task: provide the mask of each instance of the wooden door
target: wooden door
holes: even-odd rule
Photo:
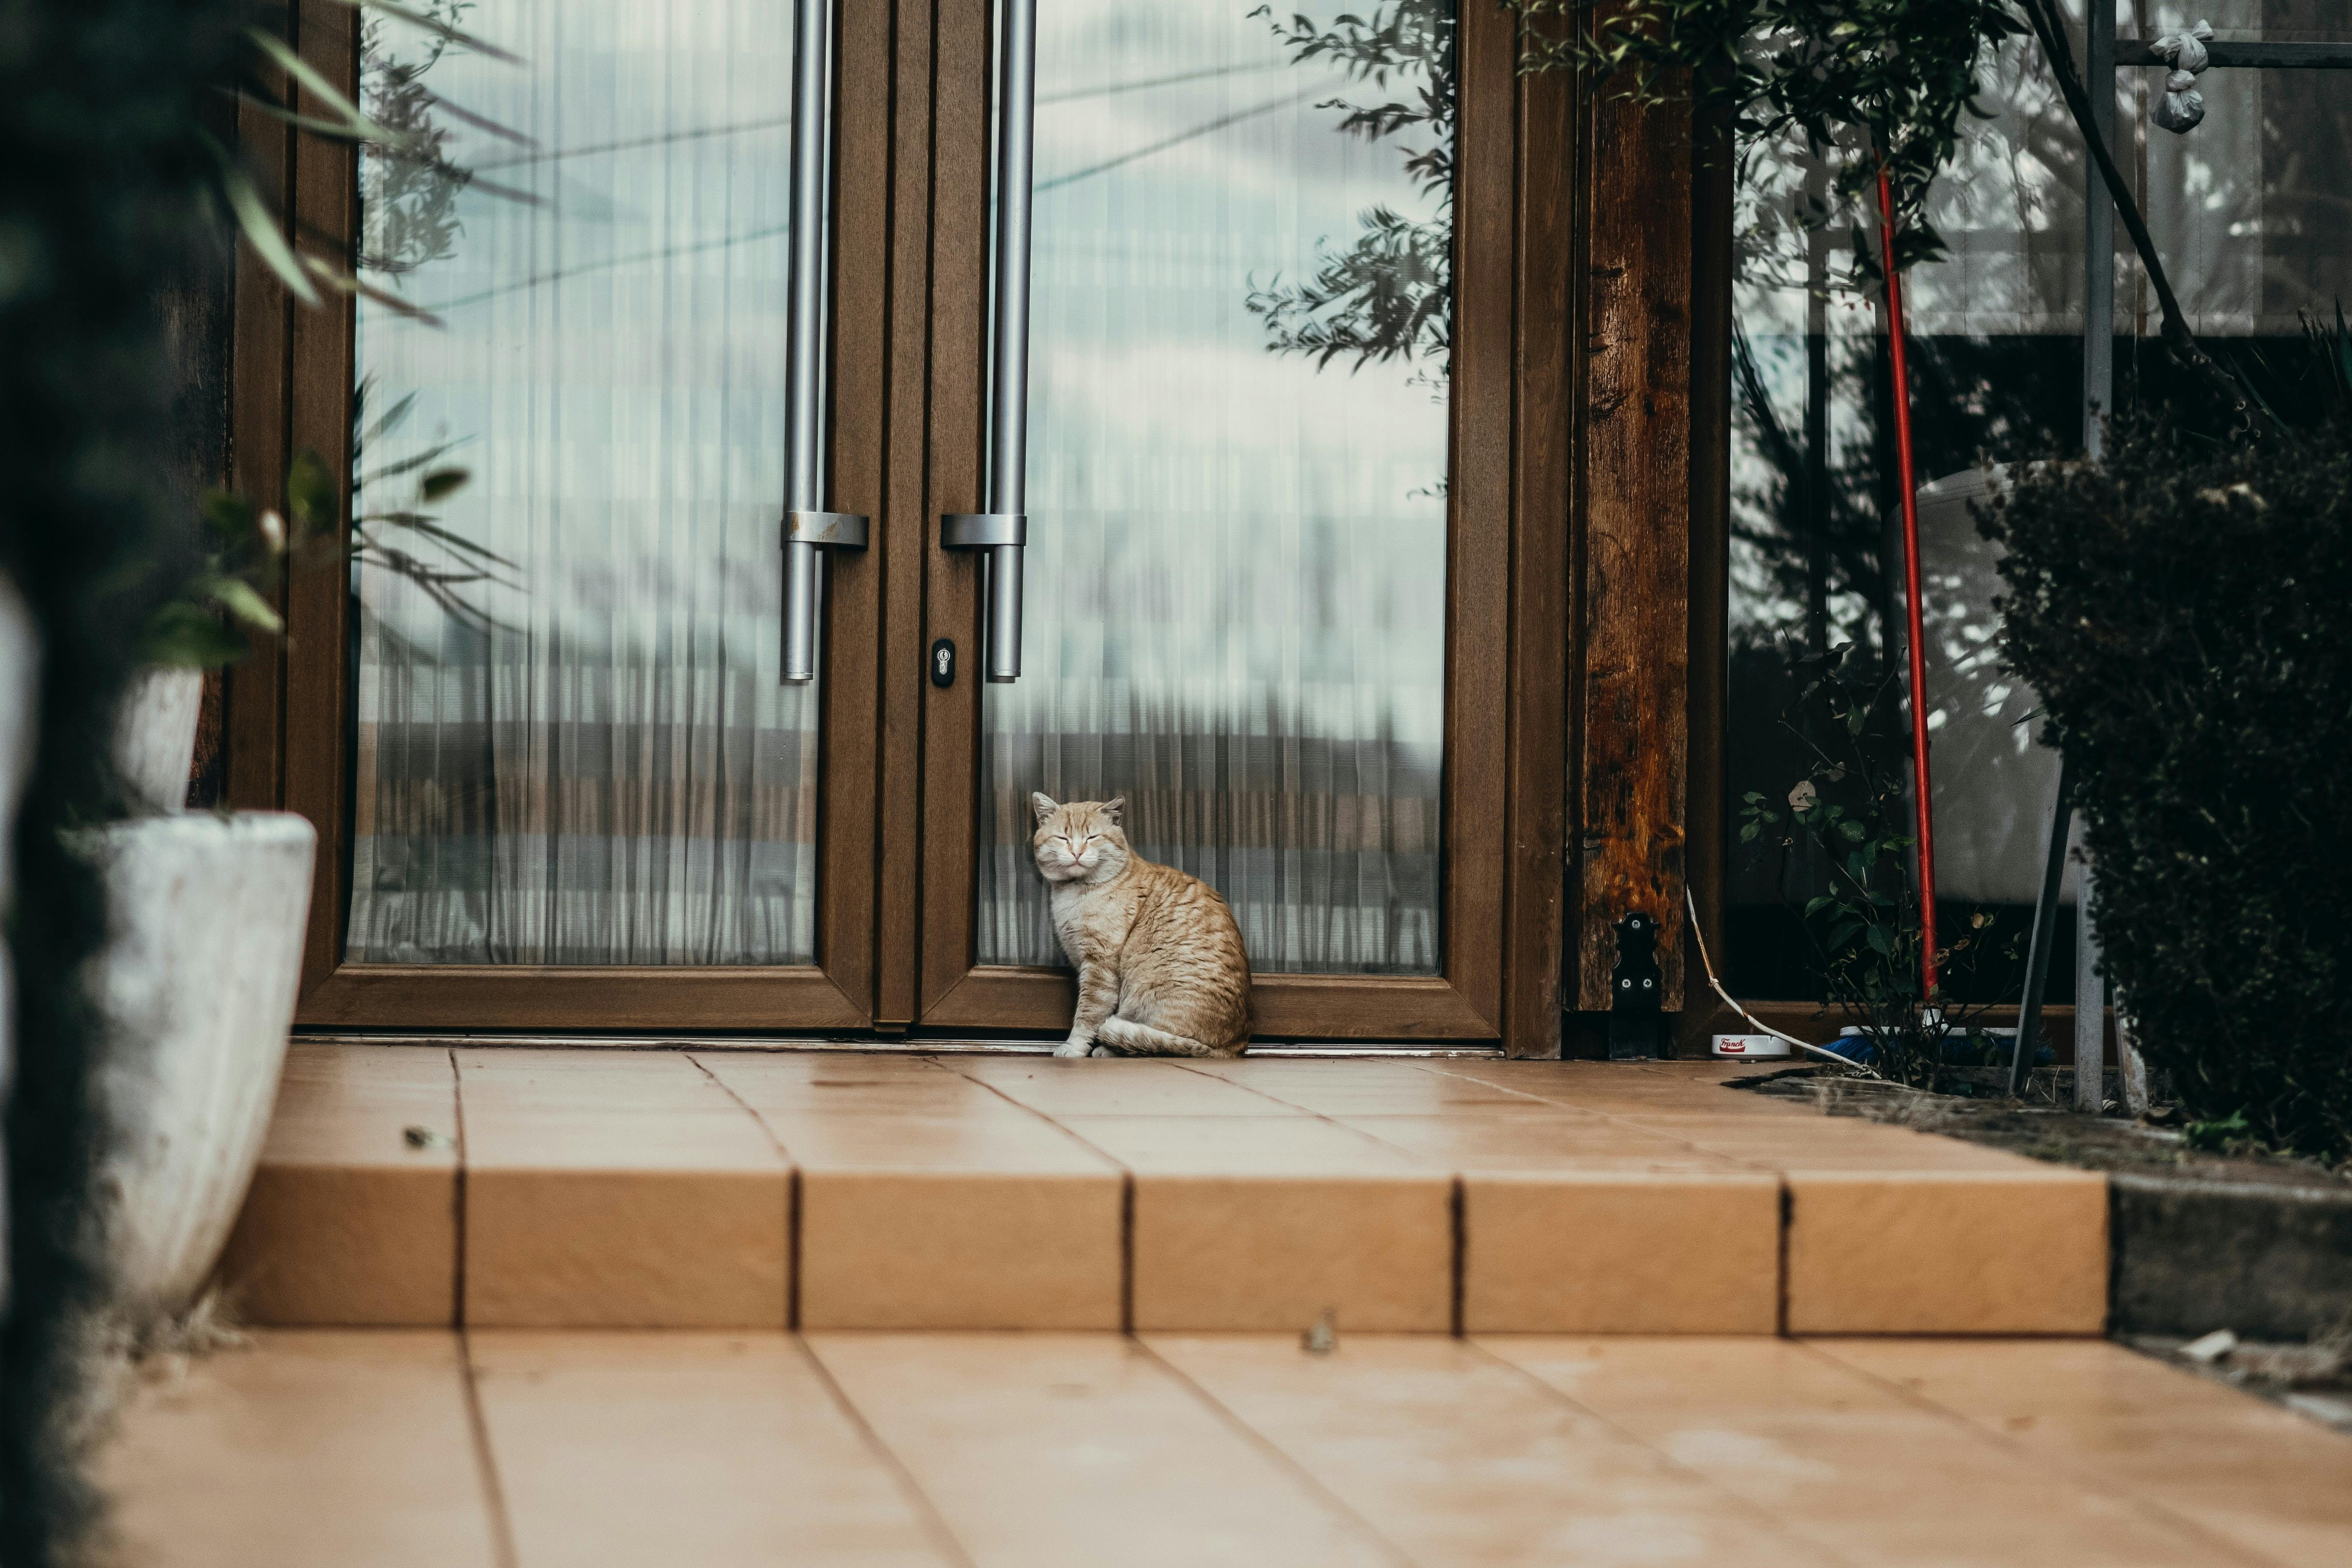
[[[924,161],[900,160],[931,192],[928,251],[919,261],[931,310],[928,354],[898,362],[924,383],[928,420],[895,427],[896,459],[923,480],[893,495],[893,598],[921,608],[919,643],[959,649],[958,680],[889,687],[888,703],[919,702],[919,832],[884,844],[885,880],[907,938],[882,954],[885,1013],[929,1031],[1060,1031],[1074,1003],[1026,858],[1029,790],[1094,799],[1121,790],[1138,848],[1202,873],[1233,902],[1253,952],[1260,1037],[1401,1041],[1511,1037],[1521,1050],[1556,1049],[1568,573],[1567,391],[1572,132],[1559,83],[1517,79],[1510,20],[1485,6],[1421,6],[1384,42],[1334,15],[1300,30],[1241,6],[1187,0],[1144,25],[1108,3],[1038,0],[1024,673],[1009,687],[982,680],[983,564],[940,543],[940,514],[983,510],[990,430],[991,19],[987,0],[940,4]],[[1344,267],[1408,318],[1403,328],[1310,281],[1317,268]],[[1372,135],[1349,112],[1394,101],[1441,108]],[[1386,52],[1379,71],[1333,66],[1348,50]],[[1440,267],[1403,278],[1415,247]]]
[[[467,18],[515,58],[450,47],[397,19],[309,0],[287,22],[301,56],[378,115],[447,138],[437,158],[353,158],[248,107],[244,141],[283,195],[296,245],[350,258],[375,294],[325,309],[299,309],[259,267],[240,272],[236,482],[282,505],[289,463],[315,458],[348,548],[293,577],[284,646],[236,670],[228,693],[232,798],[308,815],[321,834],[299,1024],[384,1028],[858,1030],[872,1020],[874,807],[882,550],[832,555],[814,683],[778,681],[794,94],[794,12],[757,0],[709,0],[662,12],[512,0]],[[887,222],[877,204],[841,200],[830,223],[829,498],[837,511],[879,510]],[[877,180],[887,161],[887,13],[877,0],[845,0],[832,152],[840,183]],[[463,469],[468,482],[436,493],[421,476]]]

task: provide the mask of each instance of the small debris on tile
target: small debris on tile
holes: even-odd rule
[[[1319,1354],[1330,1354],[1336,1349],[1338,1342],[1335,1310],[1327,1307],[1313,1325],[1301,1334],[1302,1348],[1309,1353]]]
[[[2214,1363],[2235,1350],[2241,1342],[2233,1331],[2225,1329],[2212,1331],[2181,1346],[2179,1352],[2181,1355],[2208,1365]]]
[[[424,1150],[449,1149],[454,1147],[454,1142],[446,1135],[422,1125],[410,1125],[404,1130],[404,1140],[410,1148]]]

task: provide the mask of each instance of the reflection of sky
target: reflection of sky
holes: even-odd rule
[[[1266,353],[1264,323],[1244,308],[1251,288],[1312,273],[1319,241],[1344,248],[1370,205],[1426,216],[1429,205],[1404,174],[1402,146],[1427,145],[1426,134],[1370,143],[1339,134],[1330,97],[1384,102],[1390,92],[1351,86],[1323,65],[1294,68],[1265,22],[1236,0],[1146,8],[1101,0],[1047,0],[1040,6],[1029,490],[1032,526],[1028,668],[1042,682],[990,695],[999,703],[1052,701],[1054,679],[1271,683],[1344,734],[1372,720],[1433,743],[1438,733],[1442,638],[1446,410],[1407,364],[1323,366]]]
[[[775,532],[782,496],[791,6],[719,0],[658,15],[615,0],[493,0],[468,16],[467,26],[523,58],[520,67],[452,52],[425,79],[437,93],[531,140],[530,148],[453,124],[452,159],[540,199],[534,206],[472,189],[457,199],[464,232],[452,253],[397,279],[399,291],[446,321],[440,331],[361,303],[358,356],[378,409],[414,391],[418,404],[403,428],[369,455],[368,468],[437,439],[459,439],[474,482],[436,508],[447,526],[517,561],[519,591],[475,587],[475,602],[508,625],[578,647],[708,664],[728,641],[730,665],[771,644],[780,589]],[[385,573],[361,573],[362,602],[380,623],[429,647],[446,628],[439,611]],[[406,502],[397,492],[361,498],[375,509]]]

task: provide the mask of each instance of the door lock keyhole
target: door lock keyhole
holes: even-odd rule
[[[952,686],[955,673],[955,647],[951,640],[942,637],[934,642],[930,650],[930,680],[935,687],[945,689]]]

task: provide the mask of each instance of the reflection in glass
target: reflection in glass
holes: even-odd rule
[[[1930,211],[1952,255],[1909,276],[1921,518],[1941,926],[1958,931],[1979,911],[2012,935],[2026,930],[2040,875],[2058,759],[2033,741],[2035,696],[2000,667],[1997,559],[1967,510],[1980,465],[2066,457],[2082,451],[2084,169],[2080,140],[2037,50],[2020,40],[2003,51],[1958,167],[1937,184]],[[1818,998],[1816,963],[1795,912],[1832,874],[1816,859],[1736,843],[1745,793],[1779,803],[1803,773],[1815,736],[1781,720],[1799,706],[1791,658],[1851,642],[1856,661],[1885,668],[1903,611],[1884,323],[1874,290],[1844,285],[1853,268],[1843,223],[1808,232],[1798,218],[1829,184],[1800,144],[1743,147],[1738,195],[1727,747],[1734,847],[1726,900],[1731,984],[1748,997]],[[2117,116],[2124,162],[2193,327],[2290,408],[2305,359],[2297,312],[2352,294],[2352,73],[2216,68],[2199,79],[2209,116],[2186,137],[2153,129],[2147,116],[2162,71],[2119,72]],[[2191,13],[2125,4],[2120,32],[2143,37],[2209,15],[2221,40],[2346,41],[2352,25],[2328,0],[2221,0]],[[2117,406],[2126,411],[2165,395],[2168,362],[2142,270],[2120,240],[2115,322]],[[2051,1001],[2071,1000],[2072,875],[2052,973]],[[1960,989],[1964,997],[2014,994],[2015,973],[1990,962]]]
[[[439,317],[440,328],[361,301],[356,511],[376,517],[352,578],[357,618],[355,841],[348,957],[359,962],[709,964],[807,962],[814,951],[814,698],[777,679],[792,6],[718,0],[659,11],[609,0],[496,0],[468,10],[465,26],[525,61],[503,64],[370,16],[363,87],[371,111],[426,132],[459,177],[413,158],[369,156],[362,166],[362,258],[369,281]],[[416,476],[452,464],[472,475],[457,493],[421,502]]]
[[[1439,791],[1444,709],[1454,9],[1442,0],[1285,21],[1231,0],[1140,8],[1107,0],[1043,0],[1039,6],[1025,668],[1019,684],[987,688],[978,948],[983,963],[1062,963],[1029,850],[1033,789],[1064,799],[1128,795],[1128,831],[1140,852],[1203,877],[1232,903],[1259,972],[1433,973],[1438,965]]]

